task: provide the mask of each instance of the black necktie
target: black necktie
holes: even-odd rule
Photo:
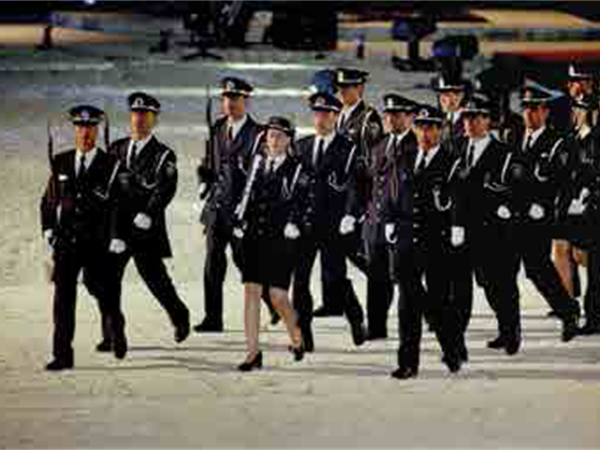
[[[469,169],[472,168],[474,162],[474,158],[475,148],[474,144],[471,144],[468,149],[467,154],[467,166]]]
[[[79,159],[79,169],[77,175],[77,179],[80,180],[85,176],[86,170],[86,155],[82,153]]]
[[[134,164],[135,160],[137,156],[137,143],[134,141],[130,151],[128,164],[128,168],[132,168]]]
[[[269,175],[273,174],[275,166],[275,160],[273,159],[272,158],[269,162],[267,172]]]
[[[320,165],[322,158],[324,150],[324,139],[320,138],[319,137],[319,141],[316,154],[314,158],[314,164],[317,169]]]
[[[426,169],[426,156],[427,155],[423,154],[419,163],[417,167],[416,172],[417,174],[420,173]]]
[[[524,149],[526,152],[530,150],[532,144],[533,136],[534,135],[530,134],[529,135],[527,138]]]
[[[395,135],[391,135],[390,140],[390,142],[388,146],[387,157],[395,157],[395,156],[397,152],[398,140],[399,140]]]
[[[339,125],[339,128],[342,132],[344,129],[344,128],[346,121],[346,115],[342,113],[341,118]]]
[[[233,141],[233,126],[229,125],[231,126],[228,126],[227,137],[228,142],[230,145]]]

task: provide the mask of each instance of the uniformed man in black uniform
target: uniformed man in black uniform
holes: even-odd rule
[[[340,224],[340,231],[346,243],[348,257],[357,268],[366,273],[367,267],[367,262],[364,244],[361,238],[361,227],[370,193],[370,176],[368,168],[373,147],[378,143],[383,135],[383,127],[381,119],[376,109],[367,103],[364,99],[365,86],[369,76],[368,72],[356,69],[346,68],[338,68],[336,72],[336,83],[339,97],[343,105],[337,124],[339,133],[343,134],[353,141],[356,146],[357,157],[356,162],[356,175],[350,187],[348,199],[347,211]],[[335,303],[326,303],[332,300],[325,298],[323,307],[315,312],[315,316],[328,315],[328,310],[339,313],[339,308],[335,308]]]
[[[566,342],[574,338],[577,333],[580,310],[578,304],[566,290],[551,259],[551,248],[556,216],[555,206],[568,177],[567,168],[571,152],[570,141],[562,137],[547,124],[549,111],[548,103],[551,99],[547,93],[529,86],[524,91],[522,100],[523,114],[526,130],[521,143],[520,154],[530,178],[519,195],[520,206],[518,216],[521,224],[518,243],[527,275],[563,323],[562,340]],[[496,345],[503,345],[499,340]]]
[[[234,210],[240,199],[246,178],[246,172],[253,149],[262,130],[261,126],[247,112],[247,100],[254,88],[243,79],[228,76],[222,80],[221,98],[223,115],[216,122],[211,133],[213,137],[209,150],[212,150],[213,167],[201,166],[199,172],[201,180],[209,185],[209,193],[201,217],[201,223],[205,226],[206,240],[206,252],[204,270],[204,304],[205,316],[202,322],[194,327],[195,332],[223,332],[223,284],[225,279],[227,266],[226,247],[231,245],[234,262],[239,269],[242,264],[242,252],[238,242],[232,239]]]
[[[300,250],[298,266],[295,273],[293,288],[293,302],[299,316],[299,324],[302,330],[305,347],[308,352],[313,351],[313,341],[311,325],[313,314],[313,303],[310,291],[310,277],[316,254],[320,251],[323,282],[323,297],[339,299],[342,310],[351,325],[353,340],[356,345],[363,345],[365,338],[365,332],[363,324],[363,312],[351,282],[348,278],[343,239],[339,232],[340,221],[345,212],[349,184],[355,175],[356,159],[356,148],[352,141],[335,131],[335,124],[342,105],[337,98],[327,93],[316,93],[309,98],[313,114],[316,134],[300,139],[296,145],[296,153],[300,159],[304,168],[315,178],[313,195],[315,204],[313,232],[302,236],[299,245]]]
[[[466,81],[457,76],[441,75],[435,80],[434,89],[438,96],[438,101],[441,109],[445,115],[445,119],[442,138],[447,148],[453,152],[457,150],[458,146],[464,135],[464,130],[462,121],[460,115],[461,109],[468,96],[468,85]]]
[[[144,92],[135,92],[128,97],[130,113],[130,136],[116,141],[111,147],[110,152],[118,157],[124,170],[119,176],[121,192],[119,200],[119,208],[120,214],[119,225],[125,238],[125,250],[118,256],[117,267],[117,275],[120,288],[126,266],[132,258],[140,275],[152,293],[167,313],[175,329],[175,341],[179,343],[186,339],[190,332],[189,311],[178,295],[162,259],[173,257],[166,225],[166,210],[176,193],[178,177],[175,152],[156,138],[153,132],[156,125],[161,106],[158,100]]]
[[[109,275],[112,258],[108,251],[118,251],[123,244],[119,238],[116,223],[117,217],[115,209],[115,180],[119,169],[117,160],[96,146],[97,128],[105,113],[87,104],[70,109],[70,118],[75,127],[75,149],[61,153],[51,158],[51,176],[41,202],[41,215],[42,229],[53,259],[54,310],[53,361],[46,366],[47,371],[57,371],[74,368],[74,361],[72,344],[75,328],[77,283],[79,274],[82,270],[86,286],[97,299],[103,316],[107,317],[111,326],[109,331],[114,342],[115,355],[120,359],[124,358],[127,350],[127,344],[124,333],[124,320],[119,308],[118,297],[114,278]]]
[[[451,245],[456,251],[450,269],[452,273],[453,304],[459,313],[459,330],[464,334],[467,330],[471,314],[473,298],[473,273],[478,284],[484,289],[486,297],[498,320],[499,338],[509,356],[519,351],[521,340],[519,306],[519,291],[517,281],[519,265],[519,256],[509,222],[512,205],[510,194],[501,182],[506,165],[510,165],[509,148],[494,137],[490,131],[492,105],[488,98],[476,93],[464,105],[461,111],[465,139],[461,142],[448,180],[451,188],[453,225],[451,231]],[[463,362],[468,359],[467,349],[463,339],[460,351]]]
[[[409,174],[408,190],[412,192],[412,199],[396,204],[401,207],[392,213],[389,223],[396,228],[395,233],[388,233],[388,238],[401,240],[403,244],[396,247],[399,252],[398,278],[402,294],[399,304],[399,327],[400,343],[398,351],[398,367],[392,374],[393,378],[404,379],[416,377],[419,370],[422,323],[426,313],[435,324],[434,330],[443,352],[443,361],[452,373],[460,371],[461,362],[458,352],[459,333],[457,326],[456,313],[447,300],[449,293],[449,263],[448,254],[450,223],[450,213],[439,197],[451,169],[452,155],[440,144],[443,121],[443,112],[426,105],[421,105],[414,120],[419,149],[413,158],[413,173]],[[406,235],[412,236],[412,242],[406,240]],[[406,224],[412,225],[408,230]]]
[[[393,299],[394,290],[390,270],[390,259],[389,246],[385,237],[385,224],[391,195],[399,196],[398,192],[391,192],[398,189],[397,168],[401,158],[413,158],[416,151],[416,138],[411,128],[417,103],[392,92],[383,96],[384,121],[387,132],[383,139],[372,149],[369,170],[372,188],[362,232],[367,252],[367,296],[368,340],[383,339],[387,338],[387,323],[388,311]]]
[[[567,89],[569,97],[575,101],[584,99],[585,97],[589,98],[595,96],[594,75],[588,69],[577,63],[571,63],[568,68],[568,72]]]

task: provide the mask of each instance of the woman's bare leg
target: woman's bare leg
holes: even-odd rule
[[[245,305],[244,312],[244,327],[248,350],[247,361],[251,361],[259,352],[260,315],[261,309],[261,302],[262,286],[254,283],[245,283],[244,288]]]
[[[555,240],[553,243],[553,257],[554,263],[559,274],[563,284],[571,297],[574,297],[574,286],[572,266],[573,262],[571,253],[572,247],[568,241],[560,240]]]
[[[270,295],[274,308],[283,320],[285,324],[293,346],[295,348],[302,346],[302,337],[300,329],[298,326],[296,314],[289,300],[287,291],[279,288],[272,288],[270,290]]]

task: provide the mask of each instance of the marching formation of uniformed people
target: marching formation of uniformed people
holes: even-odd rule
[[[521,116],[511,113],[511,133],[500,132],[496,103],[462,76],[441,75],[432,86],[438,97],[437,104],[422,104],[395,91],[383,92],[381,114],[363,99],[368,72],[347,68],[335,69],[333,88],[317,89],[308,100],[314,132],[297,140],[293,121],[277,113],[261,124],[247,112],[253,86],[242,78],[226,77],[221,81],[221,117],[210,123],[205,155],[197,171],[204,207],[201,217],[207,247],[204,268],[204,319],[193,328],[200,333],[225,331],[223,307],[228,245],[244,286],[244,326],[248,353],[237,369],[246,373],[264,366],[260,340],[260,312],[263,301],[269,307],[273,324],[282,319],[289,336],[289,350],[296,362],[318,349],[318,337],[313,334],[313,318],[344,315],[354,345],[388,337],[388,312],[397,296],[399,344],[394,379],[418,377],[424,321],[440,343],[442,361],[453,374],[469,361],[468,334],[475,285],[480,286],[496,318],[498,335],[486,345],[514,356],[523,346],[518,275],[521,267],[562,325],[561,341],[600,333],[600,137],[597,99],[592,74],[573,63],[566,74],[572,126],[565,134],[553,127],[551,111],[556,92],[528,82],[521,90]],[[183,342],[190,333],[190,313],[173,285],[162,259],[172,256],[164,214],[177,189],[177,153],[153,135],[161,107],[159,100],[141,91],[129,95],[130,136],[110,144],[105,114],[91,105],[80,105],[68,111],[75,133],[75,149],[56,154],[49,143],[51,173],[41,204],[42,229],[53,262],[54,302],[53,359],[46,368],[54,371],[74,368],[73,347],[77,285],[80,271],[86,288],[97,300],[102,320],[102,339],[96,350],[113,352],[118,359],[125,358],[128,346],[121,298],[123,273],[130,259],[175,326],[175,342]],[[348,259],[366,276],[366,315],[348,273]],[[321,267],[321,306],[315,309],[310,280],[318,253]],[[106,151],[97,145],[100,124],[105,122]],[[585,290],[578,276],[578,266],[588,266]],[[581,308],[576,298],[583,292],[584,324],[580,324]]]

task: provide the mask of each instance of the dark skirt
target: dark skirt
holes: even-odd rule
[[[291,282],[291,278],[296,264],[296,241],[283,238],[272,238],[248,236],[243,239],[243,256],[242,279],[243,283],[254,283],[279,288],[284,290],[288,290]]]

